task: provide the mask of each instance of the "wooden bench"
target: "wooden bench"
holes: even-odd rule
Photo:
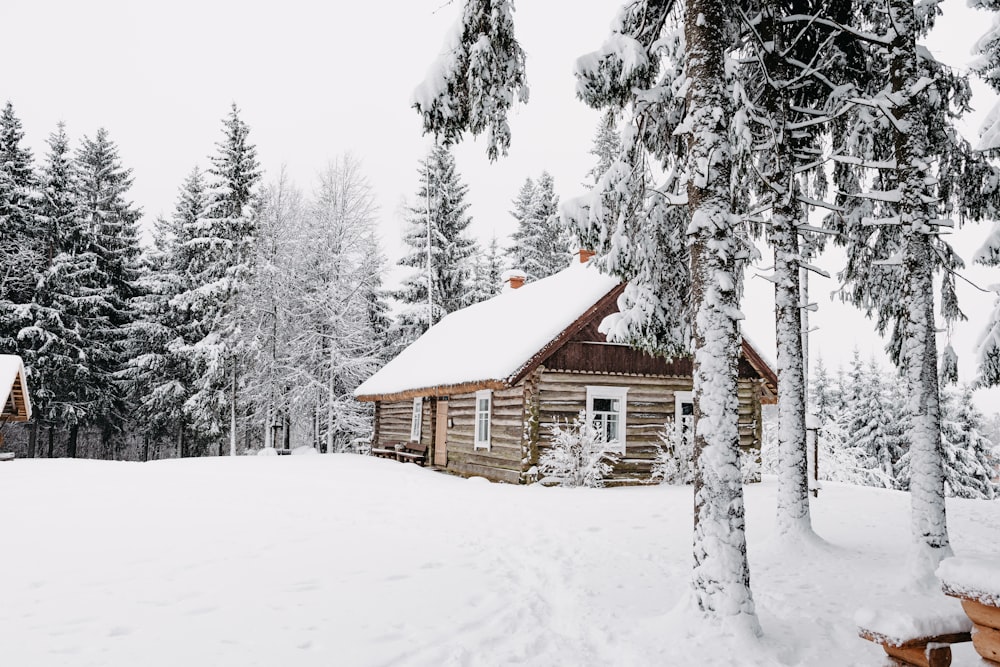
[[[426,461],[427,445],[416,442],[406,442],[404,448],[397,451],[397,459],[401,462],[411,461],[423,467]]]
[[[370,451],[371,455],[379,457],[397,459],[397,452],[406,444],[402,441],[388,441],[380,445],[373,445]]]
[[[988,559],[951,557],[941,562],[936,573],[942,584],[943,592],[947,595],[959,599],[962,607],[973,626],[972,641],[977,653],[987,662],[1000,664],[1000,573],[1000,562]]]
[[[897,665],[924,667],[950,667],[952,659],[951,644],[971,641],[971,624],[958,607],[946,598],[941,598],[940,603],[933,599],[924,598],[910,602],[904,601],[896,608],[862,609],[855,616],[860,637],[881,645],[886,654],[892,658]]]

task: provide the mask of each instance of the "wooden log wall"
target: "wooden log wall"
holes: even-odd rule
[[[412,400],[405,400],[392,402],[382,401],[378,403],[378,421],[377,444],[381,445],[393,441],[406,441],[410,439],[412,408]],[[427,425],[425,421],[422,425],[422,436]],[[425,408],[429,401],[425,399]]]
[[[551,442],[550,428],[554,423],[562,424],[571,423],[586,407],[586,389],[587,385],[625,386],[629,388],[626,400],[626,453],[614,469],[612,483],[640,483],[648,480],[659,449],[659,436],[668,420],[675,417],[675,392],[693,390],[691,377],[630,376],[551,370],[543,369],[538,380],[537,394],[539,421],[537,449],[544,450]],[[739,410],[741,447],[747,455],[759,457],[760,437],[760,407],[755,380],[747,378],[739,380]],[[537,463],[537,457],[530,462]]]
[[[447,429],[448,471],[463,476],[480,476],[496,481],[519,483],[523,481],[523,440],[525,419],[524,393],[522,384],[509,389],[494,391],[492,395],[491,444],[488,450],[474,448],[475,426],[475,393],[460,394],[450,397],[448,415],[453,425]]]

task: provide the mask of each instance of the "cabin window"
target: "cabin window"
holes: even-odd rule
[[[694,432],[693,394],[689,391],[680,391],[675,393],[675,411],[674,428],[679,435],[688,446],[693,446]]]
[[[608,450],[624,453],[626,445],[626,401],[627,387],[587,386],[587,420],[604,438],[608,445]]]
[[[474,448],[478,449],[482,448],[486,449],[490,449],[491,431],[491,422],[492,390],[482,390],[476,392],[476,406],[475,439]]]
[[[419,442],[421,437],[422,407],[422,397],[414,397],[412,406],[411,425],[410,440],[414,442]]]

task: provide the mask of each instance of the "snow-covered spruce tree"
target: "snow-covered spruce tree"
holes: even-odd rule
[[[576,61],[577,95],[592,107],[607,109],[604,120],[623,117],[617,154],[600,157],[592,173],[597,181],[588,194],[567,202],[562,209],[580,246],[599,253],[595,261],[600,270],[628,282],[615,312],[602,323],[602,330],[611,341],[629,344],[653,355],[667,358],[690,355],[691,261],[688,245],[688,216],[685,177],[687,143],[678,131],[685,114],[687,99],[678,93],[685,84],[683,65],[684,34],[679,15],[671,15],[672,7],[631,4],[604,47]],[[618,50],[630,45],[636,30],[640,38],[635,47],[647,50],[635,67],[624,67],[629,55]],[[659,181],[654,180],[654,165],[664,172]],[[608,150],[616,142],[604,142],[602,150]]]
[[[739,450],[737,373],[740,345],[739,257],[747,251],[736,230],[736,218],[733,214],[730,183],[732,152],[728,128],[730,101],[727,96],[726,63],[730,42],[730,5],[720,0],[689,0],[684,15],[686,52],[687,114],[684,124],[688,140],[687,175],[691,269],[691,294],[693,345],[693,395],[695,430],[695,462],[694,591],[699,608],[708,615],[745,626],[756,634],[760,633],[749,583],[742,487],[738,457]]]
[[[528,88],[525,73],[525,54],[514,34],[514,0],[464,0],[461,19],[447,37],[445,45],[429,76],[413,93],[412,105],[423,118],[424,133],[431,133],[446,145],[456,144],[467,130],[475,136],[485,132],[487,136],[487,154],[492,162],[501,154],[506,155],[510,142],[510,131],[507,115],[516,101],[528,102]]]
[[[840,400],[838,389],[829,375],[821,356],[817,356],[816,364],[810,377],[810,388],[812,411],[821,426],[834,418],[837,413]]]
[[[138,403],[138,414],[154,443],[166,438],[172,443],[168,447],[179,457],[199,452],[208,444],[189,428],[185,405],[192,394],[191,382],[194,376],[189,350],[199,332],[191,310],[180,296],[192,291],[190,264],[194,259],[195,248],[190,242],[206,212],[209,201],[203,173],[195,166],[180,186],[173,213],[169,219],[157,219],[154,228],[154,247],[143,256],[142,295],[135,301],[139,317],[134,329],[132,358],[129,363],[129,375]]]
[[[731,45],[729,5],[718,0],[693,0],[687,3],[682,32],[676,29],[679,8],[674,2],[649,0],[632,3],[621,12],[606,48],[577,65],[581,94],[591,106],[623,106],[635,103],[634,116],[650,122],[635,124],[624,143],[629,151],[649,140],[659,155],[682,155],[688,177],[684,193],[678,170],[671,171],[667,189],[655,191],[650,207],[668,208],[668,204],[687,203],[689,241],[691,284],[690,321],[683,317],[683,307],[663,317],[662,304],[673,295],[687,291],[676,282],[661,295],[663,273],[677,270],[676,255],[657,255],[677,239],[678,216],[659,214],[651,219],[662,224],[639,227],[644,232],[630,237],[646,240],[631,250],[646,250],[640,268],[647,272],[633,282],[652,307],[641,313],[617,320],[617,330],[643,347],[664,354],[688,351],[686,331],[693,332],[696,475],[695,487],[694,600],[705,617],[720,621],[729,629],[741,628],[756,634],[760,632],[749,587],[741,481],[738,464],[737,363],[739,352],[739,258],[746,256],[746,246],[736,228],[730,192],[731,153],[727,111],[726,56]],[[453,93],[442,84],[433,88],[440,108],[496,109],[512,100],[521,78],[498,89],[496,97],[468,96],[464,87]],[[471,124],[435,115],[427,104],[418,104],[428,130],[454,138]],[[496,43],[517,44],[510,25],[497,32],[463,31],[462,49]],[[583,206],[573,206],[570,216],[584,233],[595,228],[600,239],[603,216]],[[646,178],[638,151],[631,153],[639,159],[625,162],[610,180],[623,184]],[[470,72],[445,68],[432,75],[432,81],[462,81]],[[617,200],[646,204],[638,188],[624,188]],[[686,44],[687,61],[683,68],[679,58],[660,67],[663,51],[680,54]],[[523,61],[508,60],[499,70],[523,72]],[[465,8],[484,6],[483,0],[469,0]],[[671,86],[683,73],[683,86]],[[666,85],[657,85],[661,68]],[[664,32],[669,19],[675,24]]]
[[[848,437],[852,440],[854,446],[863,452],[864,458],[862,465],[871,472],[871,485],[889,489],[894,488],[894,466],[901,453],[893,450],[892,423],[892,414],[887,405],[887,397],[882,381],[882,370],[873,360],[866,373],[861,376],[861,394],[865,398],[854,406]]]
[[[103,386],[96,402],[91,405],[87,422],[101,428],[102,457],[117,458],[116,444],[111,439],[120,432],[129,412],[122,375],[129,356],[127,345],[130,328],[135,319],[132,300],[139,295],[139,262],[140,252],[138,222],[142,212],[127,198],[133,181],[131,171],[122,166],[116,145],[102,127],[93,138],[84,137],[75,157],[78,212],[88,233],[89,250],[95,261],[90,288],[100,291],[101,297],[91,319],[87,321],[88,365]]]
[[[17,353],[22,349],[17,334],[22,325],[26,324],[24,307],[31,302],[37,274],[42,268],[42,250],[37,226],[34,194],[35,186],[31,151],[23,145],[24,133],[20,119],[16,115],[9,100],[0,113],[0,353]]]
[[[194,391],[185,404],[185,411],[193,427],[209,439],[216,440],[228,430],[230,454],[235,454],[236,446],[240,370],[246,350],[245,339],[240,327],[240,296],[250,278],[255,257],[255,207],[256,189],[261,177],[255,146],[249,142],[249,128],[240,117],[235,103],[223,123],[223,139],[219,142],[209,170],[208,203],[205,216],[190,224],[184,235],[184,249],[186,260],[184,279],[188,288],[174,299],[177,307],[187,312],[192,330],[184,336],[189,343],[178,351],[190,356],[194,371],[191,381]],[[224,450],[219,440],[219,454]]]
[[[558,197],[555,193],[553,179],[549,173],[543,171],[537,182],[527,179],[514,202],[514,209],[511,213],[519,224],[512,235],[510,254],[512,267],[524,272],[528,281],[534,281],[551,275],[565,268],[568,262],[569,241],[567,229],[563,226],[559,213]]]
[[[64,125],[60,123],[48,139],[48,151],[39,173],[38,228],[42,263],[31,303],[31,321],[18,332],[21,350],[31,374],[30,379],[34,414],[29,439],[29,456],[36,456],[39,430],[44,427],[48,433],[47,455],[53,456],[55,431],[84,420],[88,406],[100,388],[86,361],[87,342],[81,337],[81,327],[76,318],[86,317],[88,293],[81,290],[77,280],[88,274],[93,257],[84,250],[84,229],[78,213],[74,166]]]
[[[376,203],[359,159],[347,154],[331,162],[322,174],[313,200],[306,205],[300,231],[290,233],[294,240],[289,264],[281,272],[291,277],[287,319],[291,325],[287,347],[291,357],[292,405],[310,411],[317,448],[332,453],[343,450],[353,439],[371,433],[371,407],[353,400],[353,390],[384,362],[384,324],[373,310],[381,310],[379,293],[384,261],[375,236]]]
[[[879,75],[862,77],[851,112],[844,115],[834,139],[838,201],[844,212],[834,217],[847,248],[848,264],[840,276],[845,283],[844,297],[875,317],[880,333],[892,329],[888,352],[903,374],[907,389],[907,400],[912,530],[915,546],[911,568],[916,581],[930,583],[936,564],[950,553],[944,499],[933,288],[935,271],[954,272],[962,263],[940,235],[941,228],[954,225],[947,217],[958,204],[961,217],[977,219],[983,215],[981,184],[973,188],[967,175],[982,168],[953,127],[953,119],[968,108],[968,81],[950,71],[917,46],[917,40],[931,28],[938,10],[937,3],[915,3],[911,0],[887,0],[883,3],[858,3],[851,32],[855,42],[853,69]],[[953,279],[943,279],[942,316],[946,322],[963,317],[957,309]]]
[[[473,294],[471,302],[476,303],[493,297],[501,292],[501,277],[505,267],[500,251],[498,239],[494,234],[484,252],[476,253],[474,257],[473,274]]]
[[[799,238],[809,228],[808,211],[825,192],[826,182],[820,139],[825,126],[839,111],[848,88],[832,85],[829,70],[838,57],[830,25],[798,18],[822,16],[827,10],[827,3],[816,0],[785,0],[765,3],[748,2],[743,15],[744,45],[751,57],[744,58],[736,88],[737,120],[753,149],[747,159],[756,178],[746,179],[756,185],[761,201],[754,204],[754,209],[770,208],[767,237],[774,254],[774,270],[778,388],[778,530],[781,535],[812,533],[809,511],[805,418],[805,397],[802,333],[800,271],[811,270]]]
[[[586,184],[589,189],[597,184],[602,176],[607,173],[616,159],[621,153],[621,142],[617,115],[614,109],[609,109],[604,114],[599,123],[593,139],[593,146],[589,152],[596,157],[597,163],[587,174],[592,181]]]
[[[474,243],[465,233],[472,219],[467,213],[469,205],[466,201],[468,186],[461,181],[451,150],[444,145],[435,145],[428,156],[421,161],[418,171],[420,185],[414,201],[408,210],[408,226],[403,239],[411,250],[399,260],[399,264],[417,269],[417,273],[404,281],[395,297],[407,307],[401,314],[399,324],[404,342],[411,342],[445,315],[468,305]]]
[[[1000,0],[972,0],[969,4],[974,7],[994,12],[991,28],[980,38],[975,47],[978,57],[971,69],[995,91],[1000,93]],[[998,295],[988,323],[979,340],[978,351],[979,372],[976,381],[979,386],[1000,386],[1000,284],[991,287]],[[1000,101],[987,116],[977,148],[993,158],[1000,157]],[[1000,266],[1000,221],[996,221],[982,246],[972,259],[975,263],[995,267]],[[987,217],[1000,218],[1000,170],[991,167],[980,180],[983,195],[990,200],[993,209]]]
[[[983,417],[973,403],[972,387],[967,385],[959,392],[951,390],[942,391],[942,434],[946,491],[949,496],[964,498],[991,500],[995,498],[1000,490],[995,480],[1000,462],[1000,456],[990,441],[983,436]]]

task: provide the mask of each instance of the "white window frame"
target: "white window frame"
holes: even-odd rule
[[[626,450],[627,412],[627,397],[628,387],[616,386],[586,386],[586,413],[587,423],[593,425],[594,411],[593,407],[594,399],[615,399],[620,401],[620,412],[618,424],[618,438],[608,443],[608,451],[624,454]]]
[[[674,427],[679,436],[682,432],[682,421],[683,417],[682,410],[682,405],[686,403],[693,405],[693,391],[676,391],[674,394],[675,398],[674,415]],[[693,414],[692,416],[692,439],[693,437]]]
[[[489,450],[491,446],[492,424],[492,389],[478,390],[475,394],[474,448],[475,449],[482,449]],[[480,432],[480,420],[485,415],[486,436]],[[485,411],[481,409],[481,402],[484,398],[487,402]]]
[[[410,440],[414,442],[420,442],[421,434],[423,399],[422,397],[414,397],[413,400],[411,416],[411,421]]]

